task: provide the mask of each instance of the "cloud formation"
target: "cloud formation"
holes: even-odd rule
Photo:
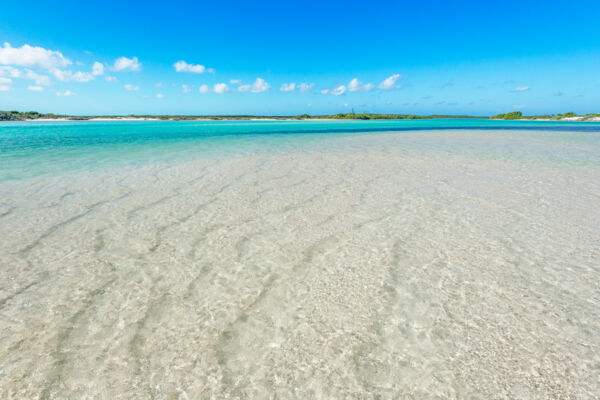
[[[73,63],[70,60],[64,57],[61,52],[58,51],[48,50],[41,47],[34,47],[26,44],[19,48],[13,48],[10,44],[5,42],[3,47],[0,47],[0,64],[34,68],[41,68],[49,70],[57,68],[64,68]]]
[[[304,82],[306,83],[300,83],[298,86],[298,88],[299,92],[303,93],[308,92],[312,90],[314,86],[314,83],[308,83]]]
[[[239,92],[247,92],[249,91],[253,93],[259,93],[267,91],[270,87],[270,83],[269,85],[265,80],[261,78],[257,78],[253,84],[247,84],[239,86],[238,89]]]
[[[289,83],[283,83],[280,88],[279,90],[283,92],[287,92],[294,91],[296,87],[296,84],[293,82]]]
[[[64,82],[87,82],[95,79],[95,76],[91,73],[78,71],[74,72],[67,70],[53,69],[52,73],[55,77],[57,79]]]
[[[137,91],[139,90],[139,86],[135,86],[131,84],[125,84],[124,86],[125,90],[130,91]]]
[[[189,93],[191,90],[189,86],[184,84],[182,86],[182,93]]]
[[[515,92],[522,92],[530,90],[530,87],[528,86],[521,86],[523,87],[518,87],[513,90]]]
[[[399,74],[395,74],[387,78],[378,85],[379,88],[383,90],[389,90],[399,86],[395,86],[397,81],[403,77]]]
[[[35,81],[36,85],[44,85],[46,86],[51,85],[52,81],[51,80],[48,76],[38,74],[31,70],[27,70],[26,73],[25,77],[28,79]]]
[[[33,91],[37,91],[37,92],[45,90],[44,89],[44,87],[40,86],[30,86],[32,85],[28,86],[28,90]]]
[[[21,72],[19,69],[9,66],[0,66],[0,76],[9,76],[13,78],[17,78],[22,76]]]
[[[137,57],[129,58],[123,56],[117,59],[114,64],[113,69],[116,71],[140,71],[142,64],[139,62]]]
[[[369,83],[365,84],[364,84],[356,78],[355,78],[350,81],[348,85],[348,89],[350,92],[365,91],[369,91],[373,89],[374,85]]]
[[[325,95],[329,95],[328,94],[335,96],[339,96],[345,93],[347,89],[348,88],[344,85],[340,85],[332,89],[325,89],[321,90],[321,93]]]
[[[92,67],[92,74],[95,76],[103,75],[104,73],[104,66],[102,63],[95,61]]]
[[[199,92],[203,94],[210,92],[210,88],[206,84],[202,84],[199,88]]]
[[[218,83],[214,85],[213,90],[214,92],[218,94],[222,94],[228,91],[228,87],[226,83]]]
[[[56,92],[56,96],[73,96],[74,94],[74,93],[68,90],[63,92],[58,91]]]
[[[176,72],[185,72],[201,74],[205,72],[214,72],[214,69],[211,68],[207,69],[204,65],[196,64],[189,64],[186,62],[182,60],[178,61],[173,64]]]
[[[161,99],[165,96],[161,93],[157,93],[159,94],[156,94],[156,98],[159,99]]]

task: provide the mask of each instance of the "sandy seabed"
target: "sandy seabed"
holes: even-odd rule
[[[341,138],[337,147],[222,157],[66,174],[0,184],[0,398],[196,399],[201,398],[482,398],[596,398],[600,393],[600,177],[598,168],[570,167],[447,152],[420,153],[402,148],[402,135],[384,134]]]

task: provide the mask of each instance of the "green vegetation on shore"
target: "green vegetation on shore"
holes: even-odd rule
[[[590,114],[578,115],[573,112],[569,112],[560,114],[544,115],[536,115],[526,116],[520,111],[507,112],[509,113],[500,114],[490,117],[490,119],[513,120],[562,120],[566,118],[580,120],[582,121],[589,120],[600,117],[600,114]]]
[[[15,111],[0,111],[0,121],[12,121],[33,120],[43,118],[61,118],[64,116],[53,114],[42,114],[38,112],[34,111],[23,112]]]
[[[292,116],[265,116],[243,115],[139,115],[125,115],[121,116],[109,115],[77,116],[49,114],[44,114],[33,111],[26,112],[12,111],[0,111],[0,121],[21,121],[41,119],[56,119],[81,120],[87,120],[95,118],[110,119],[132,118],[147,119],[172,120],[196,120],[200,119],[217,120],[248,120],[253,119],[286,120],[295,119],[299,120],[310,119],[334,119],[357,120],[374,120],[419,119],[456,118],[488,118],[462,115],[431,115],[427,116],[404,114],[384,114],[362,113],[341,113],[330,115],[314,115],[304,114]]]
[[[592,114],[578,115],[572,112],[562,114],[525,116],[521,111],[515,111],[490,117],[480,117],[464,115],[432,115],[390,114],[358,113],[353,112],[328,115],[314,115],[304,114],[292,116],[265,116],[243,115],[132,115],[117,116],[113,115],[105,115],[83,116],[61,115],[50,113],[41,113],[34,111],[23,112],[17,111],[0,111],[0,121],[21,121],[45,119],[87,120],[96,118],[109,119],[120,119],[124,118],[133,119],[183,120],[250,120],[255,119],[278,120],[286,120],[295,119],[299,120],[312,119],[366,120],[411,120],[420,119],[485,118],[507,120],[561,120],[567,118],[585,121],[600,118],[600,114]]]

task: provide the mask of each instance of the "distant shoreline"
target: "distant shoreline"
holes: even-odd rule
[[[204,117],[192,118],[179,118],[175,117],[171,118],[135,117],[113,117],[115,118],[103,117],[77,118],[61,117],[63,118],[44,118],[16,120],[0,120],[0,122],[85,122],[93,121],[98,122],[106,122],[117,121],[121,122],[150,121],[203,121],[207,122],[214,121],[279,121],[283,122],[302,121],[360,121],[364,119],[353,119],[347,118],[343,119],[331,118],[304,118],[300,119],[291,117],[289,118],[271,118],[267,117],[247,118],[230,118],[226,117],[220,118],[208,118]],[[454,117],[450,119],[483,119],[503,121],[554,122],[600,122],[600,117],[574,117],[559,119],[539,118],[502,119],[486,117]],[[449,119],[446,117],[436,117],[434,118],[423,118],[415,119],[399,118],[395,120]],[[376,118],[368,119],[381,121],[386,120],[393,120],[395,119],[384,118],[380,119]]]
[[[287,116],[225,115],[125,115],[121,116],[91,115],[85,116],[63,115],[49,113],[9,111],[0,111],[0,121],[43,122],[70,121],[199,121],[323,121],[337,121],[344,120],[348,121],[367,120],[419,120],[442,119],[479,119],[521,121],[553,121],[576,122],[600,122],[600,114],[577,115],[571,112],[563,114],[526,116],[519,112],[513,112],[491,116],[447,115],[422,115],[400,114],[346,113],[341,113],[329,115],[312,115],[306,114]]]

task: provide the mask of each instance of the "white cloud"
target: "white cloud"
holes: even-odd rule
[[[239,86],[237,90],[240,92],[247,92],[249,91],[253,93],[259,93],[267,91],[270,87],[270,83],[269,85],[265,80],[261,78],[257,78],[253,84],[246,84]]]
[[[90,73],[78,71],[74,72],[67,70],[53,69],[52,73],[58,80],[66,82],[87,82],[95,79],[95,76]]]
[[[187,72],[200,74],[204,73],[207,69],[204,65],[196,64],[189,64],[182,60],[175,62],[173,65],[176,71],[179,72]],[[214,73],[214,69],[210,68],[207,72],[209,72]]]
[[[9,76],[13,78],[17,78],[22,76],[20,75],[22,75],[20,70],[10,66],[0,66],[0,76]]]
[[[159,88],[163,86],[163,83],[162,82],[158,82],[153,85],[157,88]]]
[[[3,91],[8,91],[10,90],[10,86],[4,85],[0,85],[0,92]]]
[[[335,96],[339,96],[345,93],[347,88],[343,85],[341,85],[331,90],[330,93],[331,94]]]
[[[139,90],[139,86],[135,86],[131,84],[125,84],[124,87],[127,91],[137,91]]]
[[[182,86],[182,93],[189,93],[191,90],[189,86],[184,84]]]
[[[161,99],[165,96],[164,95],[160,93],[158,93],[157,95],[156,93],[156,98]]]
[[[109,82],[113,82],[117,80],[117,78],[113,76],[106,76],[105,79],[105,81]]]
[[[12,79],[8,78],[0,77],[0,85],[3,85],[12,84]]]
[[[206,84],[202,84],[199,88],[199,92],[205,94],[203,93],[207,93],[210,92],[210,88]]]
[[[298,85],[298,90],[303,93],[306,92],[310,91],[314,87],[314,83],[302,83]]]
[[[56,92],[56,95],[59,96],[73,96],[74,94],[74,93],[68,90],[67,91],[61,92]]]
[[[44,87],[40,86],[28,86],[28,90],[33,91],[43,91],[44,89]]]
[[[209,73],[214,74],[216,72],[214,68],[208,68],[206,71]]]
[[[283,83],[279,90],[283,92],[287,92],[294,91],[296,87],[296,84],[293,82],[289,83]]]
[[[227,84],[223,83],[218,83],[214,85],[213,90],[216,93],[221,94],[225,93],[228,89],[228,88]]]
[[[38,74],[33,71],[27,69],[26,74],[26,78],[35,81],[36,85],[43,85],[47,86],[51,84],[52,83],[51,79],[47,76]]]
[[[5,42],[3,47],[0,47],[0,64],[27,67],[37,67],[47,69],[64,68],[73,63],[66,58],[58,51],[48,50],[41,47],[34,47],[26,44],[19,48],[13,48],[10,44]]]
[[[325,95],[329,94],[329,89],[323,89],[322,91],[321,89],[321,94]]]
[[[521,92],[530,90],[530,87],[526,86],[522,86],[524,87],[518,87],[513,90],[516,92]]]
[[[258,93],[267,91],[270,87],[270,84],[269,84],[261,78],[257,78],[253,84],[252,83],[251,92],[254,93]]]
[[[238,85],[241,84],[242,81],[239,79],[231,79],[230,82],[230,84],[234,85]]]
[[[402,79],[402,76],[399,74],[395,74],[387,78],[378,85],[379,88],[384,90],[388,90],[394,88],[396,83],[399,79]]]
[[[125,70],[134,71],[139,71],[142,64],[139,62],[137,57],[130,58],[124,57],[119,57],[115,62],[113,68],[116,71],[121,71]]]
[[[102,63],[95,61],[92,67],[92,74],[96,76],[103,75],[104,73],[104,66]]]
[[[356,78],[355,78],[350,81],[348,85],[348,89],[350,92],[363,91],[369,91],[373,89],[374,85],[369,83],[368,84],[364,84]]]

